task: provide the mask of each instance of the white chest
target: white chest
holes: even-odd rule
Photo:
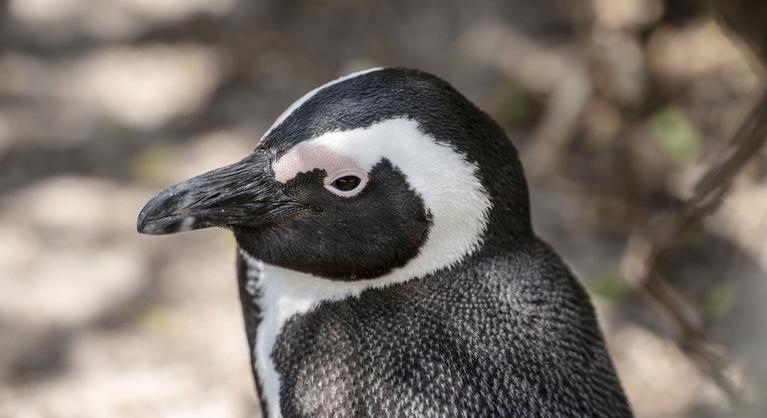
[[[248,282],[246,288],[260,306],[261,314],[261,321],[256,332],[253,346],[255,361],[254,365],[261,388],[260,396],[267,406],[270,417],[280,417],[279,407],[281,377],[278,372],[272,356],[277,338],[286,322],[295,315],[309,312],[325,301],[335,301],[358,296],[365,289],[380,287],[408,280],[409,275],[392,274],[381,278],[351,282],[333,281],[286,269],[264,264],[244,253],[248,267]]]

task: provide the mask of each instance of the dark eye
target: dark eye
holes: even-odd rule
[[[336,189],[342,191],[349,191],[353,190],[360,184],[361,180],[359,177],[353,176],[347,176],[341,177],[335,180],[331,185]]]

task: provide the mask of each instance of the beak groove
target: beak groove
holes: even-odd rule
[[[272,175],[268,156],[262,152],[257,152],[239,162],[205,173],[170,187],[157,195],[146,204],[139,214],[137,221],[137,229],[138,233],[155,235],[168,234],[216,226],[226,228],[238,225],[243,225],[256,228],[272,225],[308,208],[294,201],[284,194]]]

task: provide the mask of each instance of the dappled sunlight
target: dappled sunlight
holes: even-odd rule
[[[229,13],[235,5],[235,0],[217,0],[213,1],[199,0],[10,0],[9,13],[11,20],[23,26],[25,30],[47,32],[53,35],[66,38],[89,36],[107,39],[121,39],[136,35],[158,24],[168,24],[199,15],[220,16]],[[43,34],[43,38],[55,43],[56,39]]]
[[[517,147],[529,180],[535,231],[561,254],[596,300],[601,322],[620,376],[638,417],[724,417],[731,413],[726,394],[679,346],[686,338],[620,274],[628,240],[662,212],[676,208],[692,195],[701,175],[727,151],[726,144],[765,81],[758,55],[703,9],[671,7],[672,0],[566,0],[461,2],[456,0],[423,3],[393,0],[372,8],[348,1],[140,0],[10,0],[0,18],[4,33],[0,55],[0,389],[0,416],[49,417],[235,417],[258,416],[234,266],[235,242],[228,231],[210,229],[166,237],[147,237],[136,233],[136,218],[144,203],[166,186],[247,157],[276,117],[305,92],[347,72],[378,66],[413,66],[446,79],[501,124]],[[659,263],[668,281],[689,299],[707,335],[725,355],[724,373],[748,395],[767,384],[767,366],[764,361],[767,313],[767,159],[762,150],[740,173],[724,203]]]
[[[148,129],[157,127],[173,118],[188,114],[202,105],[218,82],[219,75],[214,56],[209,50],[191,45],[176,45],[172,48],[167,46],[152,46],[140,48],[111,49],[94,53],[76,64],[69,70],[70,74],[65,82],[63,96],[71,98],[80,98],[96,112],[132,127]]]

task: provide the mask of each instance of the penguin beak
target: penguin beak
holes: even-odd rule
[[[227,228],[238,226],[261,228],[283,221],[308,208],[288,198],[273,177],[268,157],[265,152],[257,152],[238,162],[206,173],[175,185],[163,191],[147,203],[138,216],[137,229],[139,233],[157,235],[174,233],[216,226]]]

